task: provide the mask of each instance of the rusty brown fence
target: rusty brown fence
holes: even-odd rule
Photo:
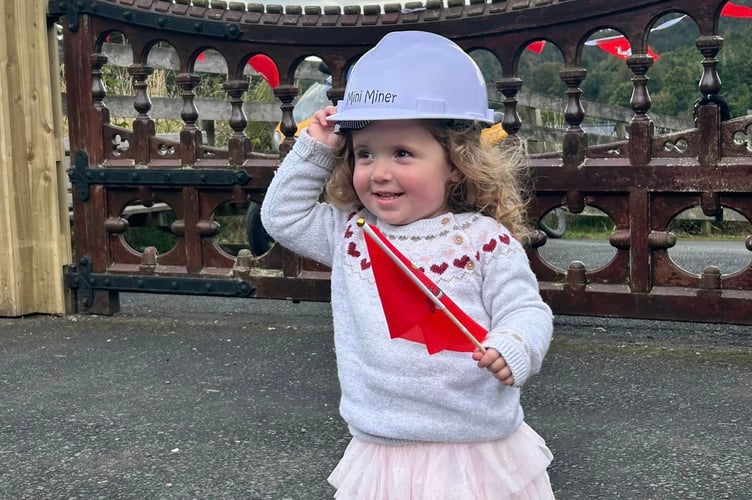
[[[295,70],[308,55],[322,58],[334,80],[328,96],[334,101],[342,97],[347,68],[387,31],[421,29],[446,35],[468,51],[484,49],[494,55],[503,69],[496,83],[504,113],[503,127],[514,137],[522,126],[516,107],[524,82],[516,71],[526,45],[542,39],[560,49],[565,65],[559,76],[567,88],[561,99],[566,128],[561,134],[561,152],[533,155],[530,165],[536,195],[529,212],[533,223],[560,205],[577,214],[592,206],[606,214],[614,224],[608,240],[615,256],[593,270],[575,260],[560,268],[540,256],[549,242],[540,230],[529,237],[529,255],[544,297],[557,313],[743,323],[752,325],[752,262],[726,275],[713,265],[693,274],[675,263],[668,252],[677,242],[668,225],[678,214],[693,208],[713,217],[729,209],[752,221],[752,116],[723,119],[718,57],[724,44],[717,31],[724,0],[661,0],[435,0],[363,7],[297,7],[200,0],[51,0],[49,20],[62,24],[74,208],[75,262],[65,270],[66,285],[75,292],[77,307],[96,313],[117,312],[120,292],[129,291],[328,301],[328,270],[305,260],[276,245],[260,256],[244,249],[233,255],[215,241],[219,229],[213,215],[221,205],[260,203],[280,157],[255,152],[244,129],[255,117],[245,115],[243,96],[250,86],[245,65],[255,54],[267,54],[279,67],[280,83],[273,91],[279,102],[283,155],[294,142]],[[670,13],[684,13],[697,27],[697,98],[703,98],[696,115],[696,127],[660,136],[650,115],[648,37],[657,20]],[[580,87],[588,75],[581,58],[586,39],[605,27],[619,31],[631,42],[631,54],[624,61],[630,72],[632,116],[626,141],[589,147]],[[227,63],[226,91],[232,133],[225,149],[204,144],[195,89],[200,79],[194,70],[200,54],[210,48],[222,55]],[[179,139],[160,138],[151,117],[149,52],[167,44],[177,52],[177,83],[183,101]],[[101,48],[113,32],[127,37],[134,63],[127,68],[134,88],[132,126],[125,128],[111,124],[102,72],[108,61]],[[135,202],[144,206],[166,203],[176,214],[168,229],[176,237],[176,245],[165,253],[131,248],[123,236],[128,227],[123,208]],[[752,234],[738,244],[752,252]]]

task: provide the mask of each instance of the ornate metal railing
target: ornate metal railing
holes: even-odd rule
[[[277,246],[257,257],[246,251],[231,255],[214,241],[218,228],[212,214],[224,203],[260,203],[280,158],[255,153],[245,129],[249,119],[243,109],[243,97],[250,84],[243,68],[255,54],[267,54],[279,68],[280,83],[273,91],[279,101],[283,156],[295,141],[294,100],[299,94],[294,72],[307,55],[322,58],[332,75],[331,101],[342,98],[347,68],[382,36],[392,30],[419,29],[442,33],[467,50],[486,49],[499,60],[503,72],[495,84],[503,104],[505,130],[514,138],[522,126],[517,111],[517,97],[524,83],[515,70],[527,44],[542,39],[559,48],[565,63],[560,75],[567,89],[561,100],[567,127],[561,138],[561,153],[541,154],[530,159],[536,197],[529,211],[533,222],[560,205],[577,214],[590,206],[609,215],[615,227],[609,239],[616,255],[605,265],[591,270],[576,260],[561,270],[540,256],[547,240],[541,231],[528,237],[529,255],[544,296],[557,313],[752,323],[752,264],[728,275],[711,266],[696,274],[683,270],[667,254],[676,240],[667,225],[683,210],[699,207],[709,217],[729,208],[752,220],[752,177],[751,116],[723,120],[717,57],[724,43],[717,30],[724,0],[583,0],[429,1],[366,7],[290,7],[232,2],[137,0],[52,0],[49,18],[64,25],[63,45],[74,191],[75,263],[66,270],[67,285],[77,292],[77,304],[93,312],[116,312],[119,291],[214,294],[301,300],[328,300],[328,271]],[[686,14],[699,28],[697,77],[699,105],[695,128],[668,135],[656,135],[649,112],[648,73],[654,60],[647,53],[648,32],[663,15],[676,12]],[[633,115],[627,141],[589,147],[580,87],[588,75],[582,64],[582,47],[590,35],[605,27],[618,30],[631,42],[631,52],[625,63],[631,73]],[[195,92],[200,77],[194,72],[197,58],[207,47],[218,51],[228,64],[224,89],[230,104],[229,125],[233,130],[226,149],[203,144]],[[149,52],[159,43],[174,48],[178,62],[176,81],[183,99],[179,141],[159,138],[151,117]],[[135,116],[132,127],[122,128],[111,124],[101,70],[108,62],[101,49],[108,35],[115,32],[125,35],[133,52],[133,63],[128,69],[133,84]],[[124,206],[134,201],[147,206],[156,202],[167,203],[176,213],[170,228],[178,243],[165,254],[133,250],[122,237],[128,223],[122,216]],[[752,251],[752,234],[743,245]]]

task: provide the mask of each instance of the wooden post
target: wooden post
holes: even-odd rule
[[[67,206],[60,92],[57,41],[54,30],[48,30],[46,15],[47,2],[43,0],[0,0],[1,25],[0,36],[0,316],[18,316],[35,313],[50,314],[65,314],[66,296],[63,281],[63,266],[71,261],[70,227]]]

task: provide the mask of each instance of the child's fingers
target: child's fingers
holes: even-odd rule
[[[487,348],[484,354],[481,351],[477,350],[473,353],[473,359],[478,361],[478,366],[482,368],[487,368],[498,359],[503,359],[498,351],[492,348]]]
[[[326,108],[318,110],[311,117],[308,127],[308,132],[311,137],[317,140],[325,143],[330,146],[336,146],[339,137],[334,133],[334,123],[327,120],[326,117],[337,112],[335,106],[327,106]]]
[[[327,114],[326,114],[325,110],[317,110],[313,115],[310,124],[325,128],[333,127],[333,124],[330,124],[326,119]]]
[[[510,386],[514,384],[514,378],[511,371],[506,362],[499,352],[494,349],[487,349],[485,353],[481,353],[480,351],[475,351],[472,356],[478,363],[478,367],[485,368],[490,372],[502,383]]]
[[[498,379],[500,383],[510,386],[514,385],[514,378],[512,374],[511,369],[505,364],[504,368],[494,373],[494,377]]]
[[[322,109],[318,110],[314,113],[313,118],[320,126],[327,128],[334,128],[334,123],[327,120],[326,117],[327,117],[336,113],[336,107],[330,105]]]

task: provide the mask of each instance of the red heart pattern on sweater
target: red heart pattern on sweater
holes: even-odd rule
[[[461,268],[465,268],[467,264],[470,260],[469,256],[465,255],[464,254],[461,258],[455,259],[454,259],[453,263],[455,267]]]
[[[444,273],[447,269],[448,268],[448,264],[444,262],[445,263],[438,264],[434,264],[430,266],[430,270],[435,273],[440,275]]]
[[[453,259],[452,263],[456,268],[467,269],[472,257],[467,255],[463,255],[459,258]],[[429,270],[435,274],[442,275],[448,270],[449,266],[448,262],[442,262],[430,265]],[[358,248],[356,242],[350,241],[347,248],[347,254],[357,259],[361,257],[362,253]],[[496,237],[481,246],[482,251],[488,253],[494,252],[498,246]],[[362,258],[359,263],[361,270],[365,271],[371,267],[371,262],[366,258]],[[498,241],[505,245],[509,245],[511,240],[510,235],[506,234],[502,234],[498,236]],[[349,239],[354,236],[353,225],[348,225],[344,232],[345,239]],[[481,251],[476,251],[475,256],[475,260],[480,262],[481,258]],[[425,272],[424,268],[420,267],[420,271]]]
[[[348,251],[347,249],[348,254],[354,257],[360,257],[361,253],[357,248],[356,243],[354,242],[350,242],[348,246]]]

